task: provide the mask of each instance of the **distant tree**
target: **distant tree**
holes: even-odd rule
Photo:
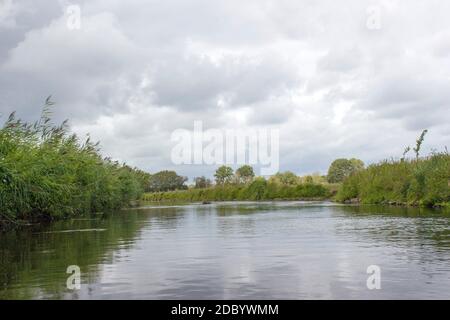
[[[244,165],[242,166],[236,170],[236,176],[238,183],[246,183],[244,184],[251,182],[255,176],[255,174],[253,168],[249,165]]]
[[[264,177],[256,177],[248,186],[246,191],[246,195],[247,199],[252,200],[259,200],[263,199],[267,186],[267,182]]]
[[[216,184],[221,185],[232,182],[233,176],[233,169],[230,167],[223,165],[217,169],[214,175],[214,176],[216,180]]]
[[[364,165],[365,166],[363,161],[359,159],[353,158],[352,158],[348,161],[350,161],[353,167],[354,171],[358,171],[364,169]]]
[[[358,159],[353,158],[351,159],[337,159],[333,161],[329,168],[327,178],[328,182],[333,183],[337,183],[341,182],[352,174],[364,168],[364,163]]]
[[[211,180],[206,178],[207,177],[202,176],[201,177],[197,177],[194,179],[195,183],[195,185],[194,187],[199,189],[200,188],[207,188],[211,186],[212,184]]]
[[[279,184],[286,185],[296,185],[299,181],[299,177],[292,172],[290,171],[285,171],[287,172],[280,173],[280,172],[271,177],[271,181],[274,181]]]
[[[150,176],[149,181],[149,190],[153,192],[162,191],[168,191],[180,189],[187,189],[185,182],[187,181],[187,177],[180,176],[174,171],[170,171],[164,170],[166,171],[161,171]]]

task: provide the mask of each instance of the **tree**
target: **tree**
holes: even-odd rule
[[[363,169],[364,169],[364,162],[362,160],[354,158],[352,158],[348,161],[350,161],[353,167],[354,171],[359,171]]]
[[[270,180],[278,184],[289,186],[287,185],[294,185],[298,184],[299,180],[298,176],[294,174],[294,173],[290,171],[287,171],[282,173],[280,172],[271,177]]]
[[[195,183],[195,188],[199,189],[200,188],[207,188],[211,186],[212,184],[211,180],[206,178],[207,177],[202,176],[201,177],[197,177],[194,179]]]
[[[264,177],[257,177],[248,187],[246,191],[246,195],[247,199],[254,200],[259,200],[263,199],[267,186],[267,182]]]
[[[180,189],[187,189],[185,182],[187,181],[187,177],[180,176],[174,171],[169,171],[165,170],[152,175],[149,179],[149,190],[153,192],[162,191],[168,191]]]
[[[246,184],[252,181],[255,176],[255,174],[253,168],[249,165],[244,165],[242,166],[236,170],[236,174],[237,180],[239,183],[243,183]]]
[[[353,158],[351,159],[337,159],[333,161],[329,168],[327,178],[328,182],[333,183],[337,183],[341,182],[352,174],[364,168],[364,163],[358,159]]]
[[[223,165],[217,169],[214,175],[214,176],[216,180],[216,184],[221,185],[231,182],[233,177],[233,169],[230,167]]]

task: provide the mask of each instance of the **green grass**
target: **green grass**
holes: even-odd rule
[[[197,189],[193,188],[186,190],[171,191],[167,192],[145,193],[142,199],[145,201],[160,202],[175,202],[222,201],[246,201],[269,200],[287,200],[310,199],[324,199],[330,197],[332,193],[331,188],[322,184],[314,183],[301,183],[294,185],[283,185],[273,182],[268,181],[263,178],[257,178],[249,184],[228,184],[202,189]]]
[[[31,124],[18,119],[12,114],[0,130],[0,219],[7,220],[43,218],[60,218],[90,212],[94,212],[118,208],[128,205],[132,200],[140,198],[148,175],[143,172],[101,157],[98,145],[88,140],[81,142],[77,135],[69,135],[66,121],[58,126],[51,124],[49,107],[52,103],[47,100],[41,118],[37,121]]]
[[[428,157],[415,160],[391,161],[385,161],[371,166],[351,176],[344,181],[336,196],[336,200],[340,201],[344,201],[356,198],[363,203],[370,204],[383,204],[387,203],[426,206],[430,207],[435,206],[441,206],[448,207],[450,204],[450,155],[447,153],[434,153]]]

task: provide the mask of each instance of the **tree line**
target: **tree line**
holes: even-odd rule
[[[189,188],[184,184],[170,190],[166,188],[159,188],[158,192],[151,192],[144,195],[143,199],[147,201],[214,201],[237,200],[255,200],[300,199],[310,200],[328,198],[333,192],[332,185],[328,183],[326,177],[315,175],[303,177],[298,176],[290,171],[277,173],[269,178],[259,177],[256,176],[253,168],[249,165],[243,165],[234,171],[231,167],[223,165],[216,169],[214,176],[214,182],[202,176],[194,179],[194,185]],[[170,174],[175,180],[176,173],[172,171]],[[169,172],[165,171],[165,175],[169,175]]]
[[[294,185],[304,183],[320,183],[324,184],[328,183],[332,184],[339,183],[357,171],[364,169],[364,163],[358,159],[353,158],[351,159],[337,159],[333,161],[328,170],[328,174],[324,176],[318,174],[301,177],[290,171],[280,172],[269,178],[270,181],[279,183],[281,185]],[[256,177],[253,167],[249,165],[243,165],[234,171],[231,166],[222,165],[215,170],[214,177],[214,181],[204,176],[195,177],[193,188],[198,189],[235,184],[250,184]],[[163,170],[150,176],[148,186],[146,190],[150,192],[159,192],[179,190],[185,190],[189,188],[186,184],[188,178],[179,175],[174,171]]]

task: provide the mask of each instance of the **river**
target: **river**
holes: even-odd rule
[[[347,206],[324,202],[239,202],[161,206],[149,205],[108,214],[98,214],[0,234],[0,299],[302,299],[450,299],[450,214],[437,210],[372,206]],[[79,269],[81,285],[74,288],[71,276],[69,265]]]

